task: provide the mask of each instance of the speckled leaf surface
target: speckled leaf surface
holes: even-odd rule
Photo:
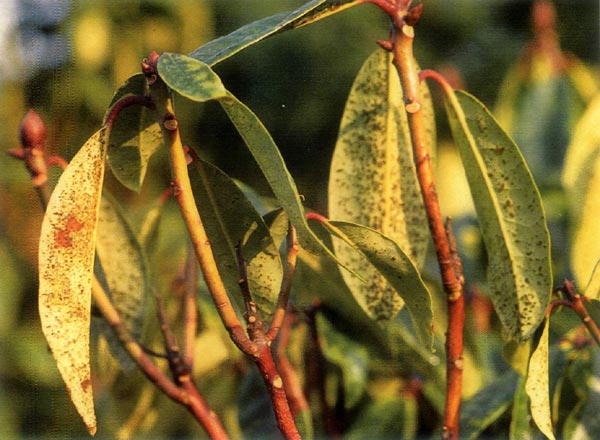
[[[419,266],[423,265],[429,240],[427,221],[415,169],[409,131],[399,78],[391,62],[391,55],[383,50],[377,50],[367,60],[359,72],[346,103],[336,146],[332,159],[328,192],[329,204],[329,218],[337,220],[357,223],[376,229],[397,242],[400,246]],[[424,89],[424,114],[429,126],[433,127],[433,113],[428,90]],[[435,133],[432,128],[429,132],[429,146],[435,146]],[[336,254],[342,258],[340,251],[336,246]]]
[[[163,53],[159,59],[157,68],[160,76],[167,85],[181,95],[196,102],[204,102],[215,99],[223,98],[227,97],[227,91],[218,75],[211,69],[209,65],[184,55],[173,53]]]
[[[575,132],[567,151],[562,177],[562,183],[567,193],[574,226],[573,244],[571,250],[571,265],[577,282],[580,287],[587,285],[596,264],[600,259],[600,230],[597,226],[600,210],[600,123],[600,97],[597,97],[590,105],[576,126]],[[597,290],[592,298],[600,298]]]
[[[148,288],[148,281],[145,257],[135,234],[118,204],[114,198],[105,192],[102,197],[99,214],[96,242],[96,252],[101,266],[102,278],[106,283],[106,288],[116,309],[119,313],[127,330],[138,340],[142,333]],[[113,330],[102,320],[103,325],[102,330],[112,352],[122,366],[127,369],[133,368],[133,363],[114,334]]]
[[[391,63],[391,55],[383,50],[377,50],[365,62],[354,83],[347,101],[335,150],[332,159],[328,192],[329,218],[364,225],[376,230],[395,241],[402,250],[420,267],[424,263],[429,237],[427,222],[413,160],[412,148],[400,83],[396,70]],[[366,306],[372,316],[389,320],[403,306],[403,301],[383,274],[370,264],[359,254],[337,239],[334,243],[335,253],[344,264],[368,280],[366,285],[346,270],[341,274],[355,296],[363,301],[368,298],[380,298]],[[433,127],[433,113],[428,91],[424,88],[424,113],[430,127],[429,136],[430,146],[435,145],[435,133]]]
[[[111,130],[110,141],[108,153],[108,163],[115,177],[127,188],[139,192],[144,181],[149,160],[152,156],[163,144],[161,130],[152,112],[143,106],[132,106],[122,109]],[[128,95],[142,95],[146,93],[147,89],[145,78],[141,73],[131,77],[117,92],[111,102],[111,106],[120,99]]]
[[[282,280],[282,264],[278,248],[273,241],[269,231],[262,218],[235,183],[219,169],[204,161],[194,161],[190,167],[190,177],[195,198],[214,253],[218,268],[227,289],[238,301],[238,305],[244,306],[238,281],[240,277],[235,246],[242,245],[242,254],[246,262],[249,288],[254,300],[257,304],[262,319],[267,319],[274,310]]]
[[[375,320],[389,320],[394,318],[405,302],[416,333],[420,341],[428,347],[432,347],[433,339],[432,326],[433,322],[432,301],[430,293],[413,262],[394,241],[375,230],[359,225],[345,222],[331,221],[329,226],[334,234],[342,239],[336,240],[340,249],[344,246],[348,249],[343,252],[356,254],[353,257],[361,267],[361,274],[367,273],[366,267],[371,275],[363,281],[353,276],[346,277],[346,283],[360,305]],[[390,286],[387,290],[381,288],[382,277]]]
[[[550,407],[549,368],[548,362],[549,350],[548,346],[549,330],[549,321],[547,318],[544,326],[530,358],[525,388],[526,392],[530,399],[530,409],[532,418],[535,423],[543,434],[550,439],[554,439]]]
[[[50,199],[42,225],[39,249],[39,307],[42,329],[73,402],[91,434],[96,431],[89,353],[91,292],[93,274],[95,243],[98,215],[105,166],[106,144],[106,131],[102,128],[91,137],[74,157],[59,181]]]
[[[549,235],[539,193],[531,175],[518,148],[481,102],[465,92],[457,92],[449,98],[448,112],[451,129],[465,168],[488,256],[488,280],[490,292],[495,308],[509,336],[518,339],[530,338],[541,322],[550,299],[552,284]]]
[[[248,24],[229,34],[211,41],[191,52],[189,56],[211,65],[218,63],[255,44],[269,37],[287,30],[294,29],[316,21],[360,3],[358,0],[314,0],[304,4],[295,10],[283,12]]]

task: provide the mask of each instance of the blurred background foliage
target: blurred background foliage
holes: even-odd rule
[[[27,109],[33,106],[43,118],[49,131],[48,149],[69,159],[99,126],[114,92],[128,77],[138,72],[141,59],[153,50],[187,53],[204,43],[252,21],[302,5],[298,0],[99,0],[91,2],[60,0],[25,0],[6,8],[7,27],[0,66],[1,119],[0,136],[4,150],[18,147],[18,126]],[[595,91],[599,56],[599,8],[597,0],[556,1],[557,26],[561,47],[591,67],[592,82],[573,90],[559,81],[556,86],[563,94],[557,108],[567,113],[542,116],[539,111],[548,107],[547,87],[537,87],[553,70],[542,65],[542,80],[503,80],[515,67],[532,35],[530,23],[531,1],[507,0],[424,0],[425,10],[417,28],[416,53],[421,67],[438,69],[492,108],[497,103],[500,110],[517,106],[526,127],[514,127],[514,137],[523,139],[534,151],[527,153],[536,162],[533,171],[546,188],[546,208],[558,225],[556,252],[565,255],[564,225],[560,226],[564,202],[554,191],[572,123]],[[387,37],[389,23],[378,9],[364,4],[294,32],[287,32],[252,47],[215,67],[227,87],[256,112],[274,136],[308,206],[324,213],[329,164],[347,94],[359,67],[375,47],[374,41]],[[24,167],[3,153],[0,160],[0,438],[40,437],[67,438],[85,436],[85,431],[72,408],[40,331],[37,313],[36,249],[42,213]],[[105,383],[117,383],[113,397],[96,390],[101,434],[120,432],[124,439],[137,429],[152,437],[161,435],[182,436],[201,433],[182,410],[143,384],[143,378],[118,375],[101,355],[96,370]],[[184,139],[231,176],[247,183],[261,195],[268,192],[243,144],[216,104],[198,105],[177,101]],[[253,391],[236,369],[240,366],[219,325],[205,309],[202,338],[205,342],[199,369],[209,376],[200,380],[200,386],[235,435],[237,394],[231,392],[241,386],[246,401]],[[180,220],[166,212],[154,257],[162,262],[155,275],[160,289],[171,289],[184,259]],[[445,185],[460,175],[451,149],[440,149],[441,196],[450,214],[467,217],[464,237],[467,258],[481,258],[468,215],[468,197],[463,190],[444,191]],[[119,198],[133,203],[131,214],[135,224],[169,182],[168,167],[162,155],[156,155],[151,165],[150,178],[139,195],[123,190],[109,174],[107,184]],[[552,160],[537,160],[539,140],[553,139],[560,143]],[[442,107],[439,103],[441,146],[447,137]],[[397,378],[379,377],[381,390],[392,385]],[[566,263],[558,261],[559,278],[568,274]],[[366,362],[368,355],[359,351],[356,355]],[[328,351],[332,364],[338,354]],[[140,417],[128,419],[137,409]],[[222,346],[213,338],[224,338]]]

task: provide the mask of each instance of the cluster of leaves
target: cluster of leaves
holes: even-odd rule
[[[209,235],[221,275],[231,296],[238,297],[238,274],[235,246],[241,242],[251,290],[263,318],[268,319],[274,308],[282,276],[281,246],[289,220],[297,229],[302,247],[292,297],[298,310],[317,299],[320,303],[307,326],[300,322],[288,352],[298,369],[320,362],[323,395],[315,410],[335,409],[342,431],[350,437],[401,434],[407,438],[438,427],[419,420],[426,408],[441,415],[445,385],[437,353],[442,352],[444,317],[439,312],[441,290],[427,261],[429,234],[412,156],[412,148],[399,79],[388,53],[378,48],[363,65],[349,94],[332,163],[329,190],[329,221],[321,222],[326,228],[308,222],[302,199],[274,140],[257,116],[227,89],[211,66],[270,36],[309,24],[361,2],[351,1],[313,0],[300,8],[255,22],[184,55],[164,52],[157,63],[160,77],[175,94],[193,102],[218,101],[249,149],[272,190],[275,210],[264,209],[265,203],[208,162],[195,160],[191,166],[192,188]],[[565,333],[563,345],[550,344],[550,320],[545,318],[553,287],[549,236],[541,196],[520,150],[482,103],[465,92],[446,91],[448,122],[467,177],[487,256],[488,277],[482,288],[491,299],[502,326],[503,338],[491,334],[487,343],[476,337],[465,353],[466,366],[477,391],[464,405],[463,422],[466,436],[476,436],[511,411],[510,434],[518,438],[532,430],[527,414],[547,437],[553,437],[553,424],[568,433],[585,430],[593,437],[594,392],[575,380],[582,371],[591,380],[597,375],[596,355],[572,333]],[[95,426],[91,388],[89,350],[93,274],[100,281],[133,334],[140,338],[151,323],[146,303],[154,269],[147,266],[151,238],[160,218],[160,209],[149,211],[138,233],[131,227],[118,203],[103,191],[105,162],[124,186],[139,191],[144,181],[148,162],[162,144],[159,126],[144,107],[125,109],[111,130],[103,127],[83,145],[55,188],[44,220],[40,250],[40,306],[43,329],[73,400],[88,426]],[[578,284],[587,285],[599,253],[592,220],[596,211],[597,128],[593,125],[595,104],[577,128],[563,175],[576,217],[573,266]],[[257,396],[256,377],[248,373],[242,377],[239,417],[241,427],[249,436],[264,435],[275,426],[255,416],[265,401]],[[137,74],[119,90],[113,99],[146,93],[145,78]],[[435,121],[428,89],[422,85],[430,145],[435,145]],[[209,324],[215,312],[203,306],[206,324],[197,341],[219,332]],[[311,425],[309,416],[302,425],[306,436],[332,427]],[[107,338],[112,354],[128,367],[117,341]],[[215,372],[227,362],[240,363],[239,355],[226,353],[219,364],[210,365]],[[584,293],[597,300],[599,274]],[[306,355],[306,348],[318,343],[321,357]],[[508,364],[489,359],[498,357],[503,344]],[[301,328],[316,332],[320,338],[308,338]],[[575,400],[575,410],[560,417]],[[423,385],[415,386],[415,377],[423,378]],[[314,380],[307,368],[306,384]],[[583,239],[593,242],[582,250]],[[481,361],[488,369],[473,366]]]

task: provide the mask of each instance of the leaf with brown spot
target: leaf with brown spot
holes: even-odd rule
[[[491,297],[498,315],[508,336],[520,340],[529,339],[543,320],[552,290],[552,274],[550,256],[550,239],[540,195],[532,176],[518,147],[502,128],[484,105],[473,96],[461,91],[448,95],[447,108],[450,127],[466,173],[488,257],[488,280]]]
[[[430,239],[428,225],[415,168],[409,130],[399,77],[392,63],[392,55],[378,48],[366,61],[360,70],[347,100],[334,153],[332,158],[328,194],[330,219],[359,224],[374,229],[394,241],[418,269],[423,267]],[[335,254],[343,264],[362,276],[368,283],[363,282],[347,271],[342,272],[344,280],[360,304],[366,307],[366,312],[381,319],[392,319],[403,306],[404,302],[384,274],[340,240],[334,240]],[[429,146],[435,145],[434,115],[428,89],[423,85],[423,112],[427,127],[427,139]],[[367,298],[396,298],[392,301],[371,301]]]
[[[50,199],[42,225],[39,249],[39,307],[42,329],[70,395],[72,401],[91,434],[96,433],[96,424],[91,383],[89,350],[91,291],[93,274],[96,230],[101,191],[104,176],[107,132],[102,128],[90,138],[75,156],[61,177]]]

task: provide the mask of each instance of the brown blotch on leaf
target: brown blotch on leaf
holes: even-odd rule
[[[71,216],[66,220],[65,228],[57,230],[55,234],[55,239],[57,246],[63,248],[72,247],[72,240],[71,233],[81,231],[85,225],[72,216]]]

